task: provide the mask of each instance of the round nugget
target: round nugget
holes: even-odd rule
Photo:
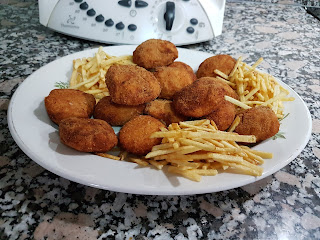
[[[106,76],[106,83],[110,93],[111,98],[114,103],[126,105],[139,105],[153,100],[159,96],[161,89],[160,84],[157,80],[153,74],[145,69],[138,66],[128,65],[113,65],[108,69]]]
[[[185,116],[192,117],[196,117],[196,118],[205,116],[209,114],[216,109],[219,104],[224,101],[224,96],[226,95],[234,98],[238,98],[237,94],[234,91],[228,84],[218,79],[210,77],[204,77],[197,80],[192,84],[187,86],[180,91],[175,94],[173,100],[173,106],[176,111],[181,114]]]
[[[216,109],[204,118],[214,121],[218,129],[222,131],[228,129],[234,120],[236,113],[236,109],[235,105],[225,100],[224,100],[218,105]]]
[[[242,111],[236,115],[240,117],[240,124],[236,127],[234,131],[242,135],[256,135],[256,141],[259,142],[269,138],[275,135],[279,130],[280,124],[276,115],[269,107],[261,106],[256,107],[252,108]]]
[[[133,62],[140,66],[145,68],[150,69],[163,66],[166,66],[174,62],[174,61],[178,56],[178,51],[175,45],[169,41],[157,39],[151,39],[142,43],[137,47],[133,53]]]
[[[59,133],[61,142],[66,145],[72,148],[82,152],[106,152],[110,150],[117,145],[118,140],[116,135],[112,127],[106,122],[102,120],[96,119],[72,118],[68,118],[61,121],[59,127]]]
[[[218,55],[208,58],[201,63],[196,74],[198,78],[205,77],[215,77],[218,75],[213,71],[217,69],[219,70],[227,75],[229,75],[233,69],[236,63],[235,59],[228,55]]]
[[[150,116],[145,115],[141,115],[132,119],[124,125],[121,129],[119,133],[119,140],[120,146],[128,152],[138,155],[145,155],[151,151],[152,147],[161,143],[161,138],[150,138],[150,135],[155,132],[159,131],[161,127],[165,127],[165,125],[160,121]]]
[[[77,90],[69,89],[53,89],[50,93],[45,99],[45,105],[48,115],[51,120],[57,124],[59,124],[61,120],[71,117],[88,118],[92,116],[96,102],[94,96],[90,94]]]
[[[187,117],[186,117],[175,112],[172,106],[172,101],[168,100],[161,99],[157,99],[153,101],[146,104],[146,109],[145,107],[144,113],[149,115],[164,122],[168,125],[172,123],[178,123],[178,122],[187,120]]]
[[[121,126],[125,124],[127,122],[134,117],[139,115],[142,114],[145,108],[145,104],[134,106],[117,104],[112,102],[110,96],[105,96],[107,97],[102,98],[96,105],[93,115],[94,118],[103,120],[109,123],[110,125],[115,126]]]
[[[179,91],[186,86],[191,84],[192,83],[197,79],[195,74],[190,66],[182,62],[175,62],[166,67],[160,67],[155,69],[154,75],[160,83],[161,87],[161,92],[159,96],[161,98],[168,99],[172,99],[173,95],[177,92]]]

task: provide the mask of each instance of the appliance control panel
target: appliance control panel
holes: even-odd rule
[[[121,0],[39,0],[40,23],[55,31],[76,37],[101,42],[115,44],[139,44],[148,39],[154,38],[167,40],[172,42],[177,45],[185,45],[209,40],[221,34],[225,4],[225,0]]]

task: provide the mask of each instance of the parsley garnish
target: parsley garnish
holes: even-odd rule
[[[54,86],[57,88],[62,89],[67,89],[69,87],[69,83],[65,82],[61,82],[60,80],[60,82],[56,82]]]

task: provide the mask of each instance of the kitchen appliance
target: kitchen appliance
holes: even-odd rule
[[[183,45],[206,41],[211,39],[221,34],[226,0],[117,0],[39,0],[39,7],[40,23],[58,32],[80,38],[101,42],[115,44],[139,44],[147,39],[154,38],[168,40],[177,45]]]

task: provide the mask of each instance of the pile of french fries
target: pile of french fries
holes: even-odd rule
[[[114,64],[135,65],[132,60],[132,55],[126,55],[117,57],[108,55],[106,52],[104,52],[102,47],[100,47],[93,57],[78,59],[73,60],[73,70],[69,84],[69,89],[75,89],[83,91],[94,95],[97,101],[105,96],[109,96],[109,92],[107,86],[105,82],[105,76],[110,66]]]
[[[247,64],[242,61],[242,57],[239,57],[234,67],[229,76],[218,70],[215,70],[215,73],[219,75],[218,78],[226,82],[236,91],[239,96],[240,100],[234,99],[228,96],[224,96],[226,100],[231,102],[239,107],[244,109],[248,109],[252,107],[261,106],[266,106],[271,108],[275,113],[280,120],[284,117],[284,111],[283,101],[292,101],[295,99],[292,97],[287,97],[289,91],[284,88],[278,83],[274,77],[268,74],[260,72],[255,68],[264,60],[261,58],[255,63],[251,66]]]
[[[246,146],[238,145],[237,142],[254,143],[257,139],[252,135],[238,135],[238,133],[219,131],[214,122],[206,119],[202,120],[188,121],[177,123],[173,123],[166,128],[162,128],[161,131],[152,134],[150,138],[162,138],[162,143],[153,147],[151,152],[146,155],[145,158],[135,158],[130,160],[142,166],[147,166],[150,164],[160,170],[168,164],[168,171],[172,173],[181,175],[193,181],[200,181],[202,176],[213,176],[218,174],[218,170],[227,170],[234,172],[256,176],[261,176],[264,169],[257,165],[263,164],[264,160],[273,157],[272,153],[264,152],[253,150]]]

